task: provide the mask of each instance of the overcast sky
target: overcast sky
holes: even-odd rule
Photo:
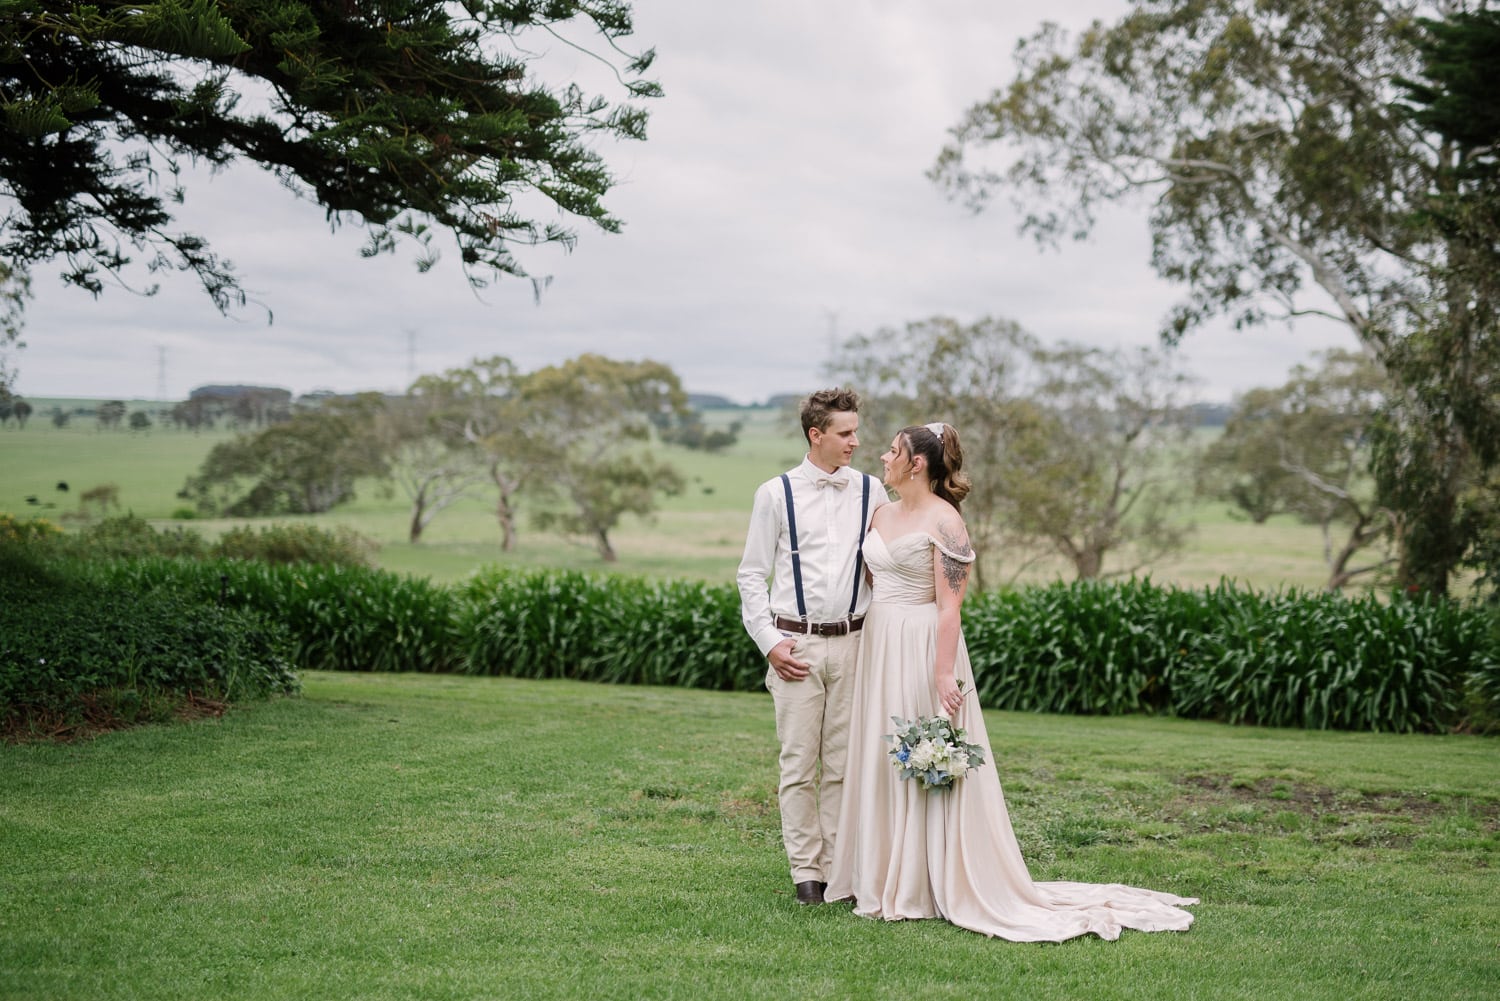
[[[539,252],[523,258],[533,273],[553,276],[538,305],[524,279],[471,292],[449,244],[439,267],[418,275],[412,247],[373,261],[359,257],[360,231],[331,233],[322,212],[248,165],[191,182],[182,221],[235,263],[248,291],[268,308],[221,317],[189,276],[170,276],[155,298],[109,288],[99,300],[63,287],[54,270],[36,271],[23,351],[13,354],[23,395],[170,398],[207,383],[258,383],[305,391],[401,390],[417,375],[500,353],[528,369],[587,352],[668,362],[689,389],[747,403],[818,387],[833,339],[936,315],[1008,317],[1045,341],[1069,340],[1107,347],[1150,343],[1179,291],[1151,274],[1144,205],[1106,218],[1090,242],[1047,252],[1017,234],[1013,215],[1003,203],[977,216],[947,200],[924,175],[965,108],[1011,78],[1014,43],[1049,17],[1071,27],[1124,13],[1125,0],[768,0],[730,5],[693,0],[635,0],[637,41],[658,51],[654,72],[667,96],[650,104],[649,139],[605,150],[619,183],[605,203],[626,225],[618,236],[583,225],[573,253]],[[1236,391],[1283,382],[1288,369],[1321,347],[1353,345],[1350,334],[1323,320],[1235,333],[1222,325],[1195,333],[1181,351],[1203,399],[1227,401]],[[579,57],[554,45],[548,73],[568,74]]]

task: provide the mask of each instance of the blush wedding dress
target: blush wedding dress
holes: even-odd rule
[[[1012,828],[992,751],[984,764],[944,790],[926,790],[915,780],[902,780],[887,755],[892,745],[881,737],[895,729],[892,719],[937,715],[933,677],[937,626],[933,547],[954,559],[969,563],[974,557],[954,554],[926,533],[912,533],[887,542],[872,530],[864,543],[865,559],[874,575],[874,591],[862,633],[841,810],[826,898],[832,901],[854,899],[856,915],[893,920],[940,917],[966,929],[1013,941],[1059,941],[1091,933],[1112,941],[1126,928],[1148,931],[1188,930],[1194,916],[1181,908],[1198,900],[1123,885],[1032,881]],[[965,700],[954,722],[967,731],[969,741],[989,750],[991,745],[975,696]],[[974,677],[961,635],[953,674],[967,692],[974,691]]]

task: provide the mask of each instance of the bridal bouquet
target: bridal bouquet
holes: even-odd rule
[[[907,720],[892,716],[896,728],[894,733],[884,735],[884,739],[894,745],[888,753],[902,779],[917,779],[924,788],[942,790],[984,763],[985,750],[981,746],[966,742],[966,731],[955,727],[947,717],[933,716]]]

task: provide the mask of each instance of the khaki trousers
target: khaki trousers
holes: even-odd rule
[[[773,696],[777,733],[781,747],[778,794],[784,843],[794,883],[827,880],[840,809],[859,642],[858,632],[838,637],[797,636],[793,656],[810,664],[809,676],[799,681],[787,682],[769,668],[765,685]]]

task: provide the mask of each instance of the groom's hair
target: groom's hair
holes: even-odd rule
[[[800,408],[800,416],[804,437],[810,442],[810,431],[815,428],[821,431],[826,431],[834,413],[843,412],[857,412],[859,407],[859,396],[854,390],[846,388],[831,388],[815,392],[802,401]]]

